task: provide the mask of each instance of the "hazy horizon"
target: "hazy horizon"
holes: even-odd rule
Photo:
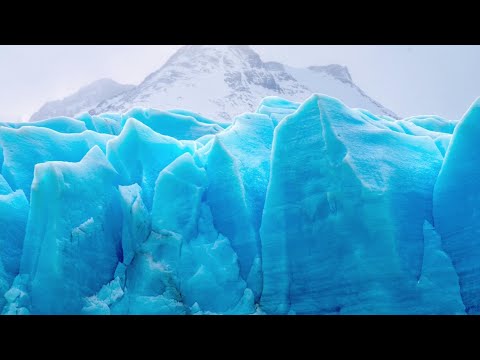
[[[252,47],[264,61],[277,61],[295,67],[336,63],[347,66],[355,83],[370,96],[402,117],[431,114],[453,119],[459,119],[470,105],[480,94],[480,72],[475,70],[480,59],[480,46],[343,46],[253,45]],[[137,45],[119,46],[47,46],[35,45],[21,46],[1,45],[0,53],[0,121],[25,121],[46,102],[61,99],[75,92],[80,88],[100,78],[110,78],[123,84],[138,84],[148,75],[162,66],[165,62],[181,45],[173,46],[141,46]]]

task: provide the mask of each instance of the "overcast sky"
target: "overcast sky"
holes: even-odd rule
[[[266,46],[252,46],[264,60],[273,60],[299,67],[336,63],[348,66],[354,82],[372,97],[401,116],[435,114],[451,119],[460,118],[470,105],[480,94],[480,46],[295,46]],[[46,101],[60,99],[76,91],[81,87],[100,78],[107,77],[123,83],[138,84],[150,73],[160,67],[180,46],[0,46],[0,121],[13,121],[26,120]]]

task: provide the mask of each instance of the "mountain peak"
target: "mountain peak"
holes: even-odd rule
[[[108,78],[101,78],[99,79],[94,81],[88,84],[81,88],[84,88],[93,87],[97,86],[114,85],[124,85],[122,84],[121,84],[112,79]]]
[[[352,79],[348,69],[346,66],[344,66],[336,64],[329,64],[331,65],[319,66],[311,66],[307,68],[312,71],[321,73],[325,73],[337,78],[338,79],[345,82],[352,82]]]
[[[29,121],[31,122],[59,116],[68,116],[73,117],[79,113],[88,111],[104,100],[115,96],[126,91],[133,89],[135,85],[129,85],[121,84],[109,78],[102,78],[82,87],[76,92],[60,100],[50,101],[45,104],[35,113],[31,117]]]
[[[93,92],[109,92],[110,89],[114,89],[113,91],[114,93],[116,89],[121,88],[122,90],[126,87],[134,88],[134,85],[121,84],[109,78],[101,78],[80,88],[77,92],[63,99],[63,100],[67,99],[71,96],[78,95],[87,95]]]
[[[177,63],[184,63],[190,61],[192,62],[196,60],[202,61],[216,62],[221,58],[230,58],[228,57],[246,59],[254,65],[261,63],[260,57],[249,45],[186,45],[177,50],[164,65],[162,68],[170,66]]]
[[[263,98],[269,96],[277,96],[293,101],[303,101],[314,93],[322,93],[338,98],[351,107],[364,108],[376,114],[398,117],[393,113],[369,97],[354,83],[348,70],[345,66],[335,64],[305,68],[293,68],[278,62],[263,62],[258,53],[247,45],[187,45],[182,47],[158,70],[147,76],[141,84],[132,90],[103,102],[93,110],[94,113],[126,111],[134,106],[167,109],[183,108],[189,110],[200,110],[202,115],[221,121],[230,121],[237,115],[247,111],[254,111]]]
[[[195,51],[213,50],[222,52],[231,51],[255,52],[254,51],[249,45],[186,45],[179,49],[186,52]]]
[[[70,116],[86,111],[92,114],[127,111],[134,107],[148,107],[166,110],[182,108],[189,111],[200,111],[200,114],[218,121],[230,121],[237,115],[255,110],[263,98],[273,96],[300,103],[315,93],[325,94],[339,99],[349,106],[366,109],[376,114],[399,118],[395,114],[368,96],[353,82],[347,67],[335,64],[305,68],[294,68],[279,62],[270,61],[264,62],[256,51],[247,45],[186,45],[178,49],[163,66],[146,77],[142,83],[135,87],[121,85],[110,79],[101,79],[81,89],[76,93],[60,101],[48,103],[37,113],[32,116],[32,120],[63,115]],[[104,89],[119,89],[105,95]]]

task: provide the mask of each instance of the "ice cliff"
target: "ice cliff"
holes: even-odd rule
[[[398,120],[347,107],[337,99],[322,95],[313,95],[301,104],[274,97],[265,98],[254,113],[243,113],[228,125],[184,110],[166,111],[138,108],[120,114],[80,115],[74,118],[63,117],[22,124],[0,124],[0,305],[3,314],[480,314],[480,156],[474,146],[480,134],[480,101],[476,102],[460,121],[450,121],[430,115]]]

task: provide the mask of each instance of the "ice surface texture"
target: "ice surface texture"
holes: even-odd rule
[[[314,94],[301,104],[274,97],[264,98],[255,113],[240,114],[230,126],[183,110],[164,111],[136,108],[122,114],[79,115],[75,119],[64,117],[23,124],[0,124],[0,307],[5,314],[480,314],[480,156],[474,146],[480,134],[480,102],[476,102],[461,121],[450,121],[434,116],[422,116],[400,120],[375,115],[366,110],[349,108],[335,98]]]

